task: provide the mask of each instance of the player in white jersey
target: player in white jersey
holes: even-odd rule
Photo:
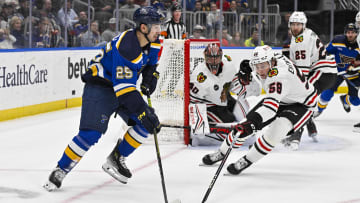
[[[356,15],[355,20],[355,24],[359,31],[360,27],[360,10]],[[360,48],[360,35],[357,36],[357,41],[359,45]]]
[[[262,136],[259,136],[247,154],[236,162],[229,165],[227,169],[231,174],[238,174],[243,170],[269,153],[284,138],[291,132],[302,128],[311,117],[313,112],[312,110],[316,105],[318,95],[316,90],[313,85],[309,83],[299,69],[286,57],[280,54],[275,55],[270,46],[259,46],[254,49],[250,63],[251,68],[256,71],[257,76],[261,82],[262,86],[266,93],[263,100],[258,103],[246,116],[246,121],[242,122],[235,126],[235,131],[240,134],[237,140],[240,143],[252,135],[254,131],[260,130],[269,124],[268,129],[264,131]],[[218,152],[206,155],[203,159],[207,157],[214,163],[223,159],[228,148],[229,144],[224,141]],[[232,137],[230,133],[228,137]]]
[[[332,56],[326,56],[324,46],[315,32],[308,28],[306,28],[307,19],[304,12],[294,11],[289,19],[289,25],[292,35],[291,42],[289,48],[289,58],[301,71],[308,80],[308,82],[314,85],[317,90],[319,95],[322,91],[331,87],[336,81],[337,74],[336,63]],[[294,150],[298,149],[302,131],[302,129],[294,133],[289,139],[284,141],[285,145],[290,147]],[[309,136],[317,143],[317,130],[314,122],[311,118],[307,125]]]
[[[250,83],[251,80],[251,70],[247,69],[239,69],[243,71],[238,71],[230,57],[231,56],[224,55],[221,48],[216,43],[212,43],[207,46],[204,52],[205,61],[194,68],[191,73],[190,78],[190,102],[194,104],[206,104],[207,117],[209,121],[209,124],[224,123],[232,123],[236,121],[241,121],[245,116],[249,109],[249,105],[245,97],[251,95],[260,95],[260,88],[256,81]],[[192,135],[192,145],[206,145],[214,143],[219,143],[225,139],[228,133],[219,131],[219,132],[206,135]],[[250,84],[254,91],[248,92],[245,86]],[[237,100],[236,100],[230,95],[230,91],[238,95]],[[239,76],[242,80],[237,79],[239,74]]]

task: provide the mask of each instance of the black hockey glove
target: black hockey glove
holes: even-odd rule
[[[252,70],[249,64],[249,60],[246,59],[241,62],[239,72],[237,74],[239,81],[242,85],[248,85],[252,80],[252,73],[251,75]]]
[[[154,134],[155,132],[159,133],[161,128],[159,120],[156,114],[155,113],[153,108],[147,106],[143,112],[139,115],[138,114],[138,118],[141,122],[144,127],[149,133]]]
[[[239,132],[241,133],[239,137],[240,138],[245,138],[249,136],[256,130],[255,126],[252,122],[248,121],[247,121],[240,123],[234,126],[233,125],[234,131],[234,133]]]
[[[157,83],[159,77],[159,73],[153,68],[145,68],[142,73],[142,75],[143,79],[140,88],[141,88],[141,92],[145,95],[147,95],[149,96],[155,91]]]

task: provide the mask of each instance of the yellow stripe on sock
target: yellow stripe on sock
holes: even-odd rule
[[[81,157],[76,154],[68,147],[65,149],[65,154],[72,160],[78,162],[80,161]]]
[[[130,136],[131,135],[127,132],[124,137],[125,139],[132,147],[136,148],[140,146],[142,144],[140,143]]]
[[[319,101],[318,103],[318,107],[322,108],[323,109],[327,107],[327,104],[322,105]]]

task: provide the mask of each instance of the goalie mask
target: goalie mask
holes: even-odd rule
[[[222,65],[222,57],[223,53],[221,48],[215,43],[211,43],[213,44],[209,44],[205,49],[204,54],[206,65],[211,72],[215,75],[219,73],[220,68]]]
[[[266,79],[269,74],[271,73],[272,69],[272,62],[274,58],[274,53],[271,47],[267,45],[263,45],[265,46],[260,46],[256,47],[253,51],[251,60],[250,61],[250,65],[253,70],[255,70],[257,75],[262,79]]]

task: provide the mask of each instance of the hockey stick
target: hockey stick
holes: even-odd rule
[[[234,128],[228,127],[223,127],[215,125],[209,125],[210,129],[210,132],[219,132],[226,131],[230,131]],[[191,128],[191,126],[185,126],[175,125],[165,124],[161,124],[161,127],[173,128],[188,129],[190,130]]]
[[[241,132],[236,134],[235,135],[231,144],[227,150],[224,156],[224,158],[221,162],[210,184],[208,188],[204,197],[203,198],[202,203],[205,203],[219,175],[229,155],[232,150],[235,143],[239,136],[240,136]],[[232,133],[234,133],[233,131]]]
[[[160,153],[156,130],[154,130],[154,136],[156,151],[158,164],[159,166],[161,180],[163,192],[165,203],[168,203],[167,195],[166,190],[164,177],[163,170],[162,166]],[[147,95],[148,105],[152,108],[151,100],[150,95]]]

